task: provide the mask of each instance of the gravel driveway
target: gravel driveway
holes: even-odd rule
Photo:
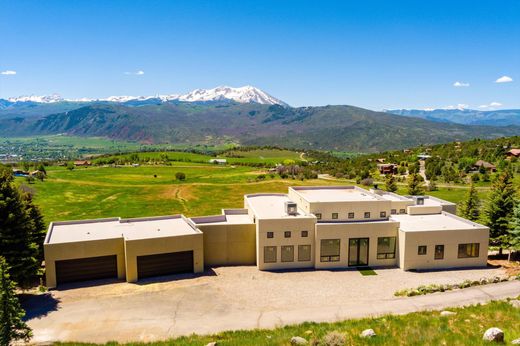
[[[194,333],[203,334],[232,329],[267,328],[306,321],[330,321],[390,312],[403,313],[427,308],[432,298],[442,302],[448,293],[409,298],[397,298],[393,295],[396,290],[434,283],[457,283],[467,279],[476,279],[504,274],[501,269],[477,269],[415,273],[403,271],[397,268],[376,270],[377,276],[363,276],[356,270],[328,271],[261,272],[254,267],[220,267],[208,271],[202,275],[181,275],[133,284],[122,282],[111,282],[89,287],[71,286],[26,300],[30,328],[34,328],[34,342],[65,341],[105,342],[112,340],[123,341],[149,341],[165,339],[169,337]],[[473,291],[476,297],[485,290]]]

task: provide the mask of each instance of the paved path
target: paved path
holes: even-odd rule
[[[33,342],[67,341],[102,342],[113,340],[122,341],[155,341],[192,333],[209,334],[226,330],[268,328],[307,321],[324,322],[387,314],[403,314],[415,311],[428,310],[486,302],[520,295],[520,281],[508,282],[416,297],[393,297],[394,290],[426,283],[458,282],[466,278],[475,278],[497,274],[497,270],[456,271],[429,273],[415,273],[403,272],[396,269],[378,270],[378,276],[364,277],[355,271],[334,272],[316,271],[290,273],[264,273],[248,267],[228,267],[215,269],[216,274],[173,281],[136,284],[116,283],[94,287],[73,288],[41,296],[28,311],[30,317],[29,324],[34,332]],[[401,281],[405,286],[397,287]]]

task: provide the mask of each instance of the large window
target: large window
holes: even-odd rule
[[[378,239],[377,252],[377,259],[391,259],[395,258],[396,242],[396,237],[379,237]]]
[[[421,245],[419,246],[418,247],[418,255],[426,255],[427,253],[427,246],[425,245]]]
[[[469,243],[467,244],[459,244],[458,247],[458,258],[470,258],[479,257],[479,243]]]
[[[320,254],[320,258],[321,262],[336,262],[340,260],[340,239],[322,239],[321,242]]]
[[[299,245],[298,248],[298,261],[310,261],[311,259],[311,245]]]
[[[435,245],[435,249],[434,258],[436,260],[440,260],[444,259],[444,245]]]
[[[294,246],[281,246],[281,262],[294,262]]]
[[[264,263],[276,263],[277,261],[277,250],[276,246],[264,246]]]

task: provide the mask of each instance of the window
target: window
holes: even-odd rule
[[[291,238],[291,231],[285,231],[284,233],[284,237],[287,238]]]
[[[396,237],[379,237],[378,239],[377,252],[377,259],[391,259],[395,258],[396,241]]]
[[[281,262],[294,262],[294,246],[281,246]]]
[[[349,212],[348,215],[349,220],[350,219],[354,219],[355,215],[354,212]]]
[[[467,244],[459,244],[458,247],[458,258],[470,258],[479,257],[479,243],[469,243]]]
[[[364,218],[370,218],[370,212],[365,212],[364,214]]]
[[[386,218],[386,213],[387,212],[383,211],[381,212],[380,213],[380,217],[382,218]]]
[[[418,255],[426,255],[427,253],[427,246],[425,245],[420,245],[422,246],[418,246]]]
[[[404,209],[400,209],[399,212],[401,214],[405,214],[406,212],[406,210]]]
[[[267,238],[274,238],[274,232],[267,232]]]
[[[335,262],[339,261],[340,257],[340,239],[322,239],[321,241],[320,258],[321,262]]]
[[[434,259],[437,260],[442,260],[444,257],[444,245],[435,245],[435,250]]]
[[[308,237],[308,231],[301,231],[301,237]]]
[[[299,245],[298,248],[298,261],[310,261],[311,259],[311,245]]]
[[[391,209],[391,214],[393,215],[397,214],[397,210],[395,209]]]
[[[338,213],[332,213],[332,219],[338,219]]]
[[[322,214],[320,213],[315,213],[316,218],[319,220],[323,219],[322,218]]]
[[[264,263],[276,263],[277,261],[277,251],[276,246],[265,246],[264,249]]]

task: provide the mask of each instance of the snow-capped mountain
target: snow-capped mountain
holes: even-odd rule
[[[277,104],[286,106],[287,104],[259,89],[252,86],[247,86],[235,88],[226,86],[222,86],[211,89],[197,89],[186,94],[154,95],[156,96],[111,96],[106,98],[92,99],[85,98],[75,99],[65,99],[57,94],[46,96],[37,96],[33,95],[29,96],[13,97],[7,99],[10,103],[27,102],[43,103],[68,102],[113,102],[120,103],[153,100],[159,100],[162,102],[174,101],[191,102],[232,101],[243,103],[249,103],[268,104],[272,105]]]

